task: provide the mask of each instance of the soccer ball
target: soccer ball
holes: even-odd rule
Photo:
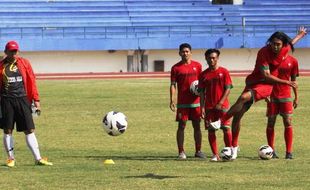
[[[232,151],[231,147],[224,147],[220,152],[220,156],[223,161],[227,161],[231,160],[232,156]]]
[[[190,92],[195,95],[198,96],[199,96],[198,87],[198,80],[196,80],[192,82],[190,86]]]
[[[273,154],[273,149],[268,145],[263,145],[259,148],[258,153],[259,157],[264,160],[268,160],[272,158]]]
[[[126,131],[128,123],[127,122],[127,118],[124,114],[120,112],[110,111],[104,117],[102,122],[104,130],[110,135],[113,136],[117,136],[122,134]]]

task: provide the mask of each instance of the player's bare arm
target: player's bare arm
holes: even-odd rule
[[[293,88],[294,97],[293,104],[294,109],[296,109],[298,106],[298,84],[296,88]],[[296,85],[297,84],[296,77],[297,76],[291,76],[291,81],[295,81]]]
[[[228,97],[230,93],[230,88],[227,88],[224,92],[223,96],[222,97],[218,103],[217,104],[215,108],[215,109],[220,110],[222,109],[222,106],[224,102]]]
[[[200,95],[200,100],[201,114],[201,118],[204,119],[205,117],[205,89],[200,89],[200,93],[199,91]]]
[[[270,74],[270,70],[268,68],[267,70],[263,70],[262,73],[265,79],[265,81],[273,84],[276,83],[286,84],[289,85],[294,88],[297,88],[297,83],[294,81],[292,81],[280,79],[279,78],[274,76]]]
[[[298,31],[297,35],[293,38],[291,43],[294,45],[307,34],[307,28],[306,28],[303,26],[301,26]]]
[[[299,88],[293,88],[294,95],[293,106],[295,110],[298,106],[298,95],[297,91],[298,93],[297,89]]]
[[[175,101],[176,93],[176,85],[173,81],[170,86],[170,108],[174,113],[176,110],[176,99]]]

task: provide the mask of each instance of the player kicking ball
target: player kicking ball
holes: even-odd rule
[[[303,27],[301,27],[297,35],[293,40],[284,33],[279,31],[272,34],[268,40],[266,46],[260,49],[257,55],[256,62],[254,69],[251,74],[246,77],[246,85],[242,93],[226,114],[222,117],[218,121],[210,123],[214,128],[224,123],[232,117],[233,117],[232,126],[232,153],[233,151],[232,159],[236,159],[239,146],[238,143],[240,128],[240,123],[243,116],[250,108],[255,102],[268,98],[271,94],[273,89],[273,85],[277,84],[286,85],[297,89],[297,83],[294,81],[278,78],[278,69],[281,63],[285,61],[288,57],[288,55],[291,50],[294,51],[293,45],[303,37],[306,33],[306,29]]]

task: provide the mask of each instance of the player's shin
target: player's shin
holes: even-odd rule
[[[8,156],[8,159],[14,160],[14,140],[12,134],[4,134],[3,137],[3,144]]]

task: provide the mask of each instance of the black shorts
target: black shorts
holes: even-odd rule
[[[27,98],[27,97],[12,98],[8,97],[1,97],[1,106],[2,116],[1,121],[0,128],[5,129],[14,129],[14,125],[16,122],[16,129],[18,132],[23,131],[34,129],[35,127],[32,116],[31,105],[31,104]]]

